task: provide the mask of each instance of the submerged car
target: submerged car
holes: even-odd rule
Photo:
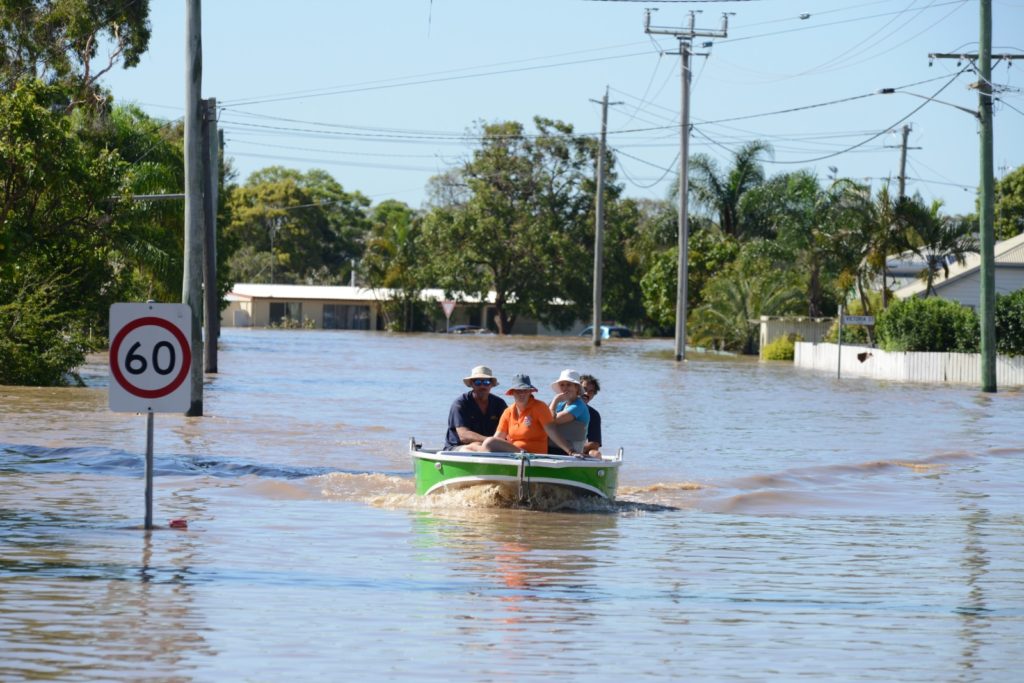
[[[627,327],[616,325],[600,325],[601,339],[622,338],[629,338],[634,336],[632,331]],[[582,337],[591,337],[593,334],[593,326],[588,326],[578,334]]]
[[[451,327],[448,331],[451,334],[477,334],[481,335],[492,334],[490,330],[475,325],[462,324]]]

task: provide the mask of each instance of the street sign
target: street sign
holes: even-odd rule
[[[875,325],[875,320],[874,316],[852,315],[843,316],[843,323],[850,325]]]
[[[136,303],[117,303],[110,306],[109,325],[109,362],[111,377],[108,396],[110,410],[117,412],[186,412],[191,405],[191,349],[190,345],[192,320],[190,306],[183,304]]]
[[[457,302],[450,300],[445,300],[440,303],[447,318],[449,318],[453,312]]]

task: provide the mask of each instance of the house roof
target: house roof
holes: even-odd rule
[[[227,301],[251,301],[255,299],[342,301],[384,301],[390,298],[392,291],[388,289],[376,289],[348,286],[334,286],[275,284],[236,283],[227,295]],[[443,289],[423,289],[420,294],[420,299],[424,301],[441,301],[447,298]],[[480,297],[460,295],[456,299],[465,304],[481,303]],[[491,292],[487,298],[488,302],[493,303],[495,294]]]
[[[996,265],[1017,266],[1024,266],[1024,232],[1015,237],[996,243],[993,250]],[[937,289],[959,279],[970,275],[981,268],[981,254],[969,254],[962,264],[956,262],[950,266],[948,278],[941,272],[937,273],[932,286]],[[898,289],[893,293],[895,297],[903,299],[922,294],[926,289],[927,285],[925,281],[919,279]]]

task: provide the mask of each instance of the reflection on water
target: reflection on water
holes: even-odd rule
[[[798,677],[855,681],[1013,680],[1024,653],[1024,435],[1020,427],[1024,398],[1018,390],[985,396],[965,388],[924,387],[832,378],[776,364],[701,358],[674,364],[669,341],[626,340],[595,349],[584,340],[472,338],[342,332],[225,330],[218,375],[207,379],[203,419],[161,414],[155,419],[155,519],[188,518],[189,529],[142,532],[144,417],[108,412],[102,358],[86,368],[87,389],[0,389],[0,680],[229,680],[326,679],[458,680],[581,679],[791,680]],[[566,366],[598,375],[604,389],[597,401],[609,446],[626,448],[617,502],[548,500],[551,513],[518,509],[498,488],[467,489],[424,499],[415,495],[406,443],[411,435],[428,446],[441,443],[447,411],[467,369],[487,363],[503,378],[524,370],[544,387]]]

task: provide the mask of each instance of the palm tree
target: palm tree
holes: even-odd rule
[[[968,254],[978,252],[978,239],[974,231],[974,225],[968,220],[941,214],[942,200],[934,200],[927,210],[920,211],[913,228],[913,252],[925,261],[926,267],[921,276],[926,282],[926,297],[934,293],[934,282],[940,268],[944,276],[948,279],[950,263],[954,261],[963,264]]]
[[[705,289],[705,302],[695,310],[692,334],[697,343],[717,343],[728,349],[737,350],[745,354],[757,353],[758,331],[754,323],[763,315],[786,315],[795,313],[803,300],[803,294],[798,275],[793,271],[779,270],[757,260],[742,255],[735,262],[710,280]]]
[[[769,143],[757,140],[745,144],[735,154],[732,168],[725,172],[720,171],[716,162],[707,155],[699,154],[690,158],[690,189],[697,203],[717,214],[719,227],[728,236],[743,237],[743,227],[740,213],[740,201],[747,191],[765,182],[764,170],[757,158],[762,154],[772,154],[773,150]]]

